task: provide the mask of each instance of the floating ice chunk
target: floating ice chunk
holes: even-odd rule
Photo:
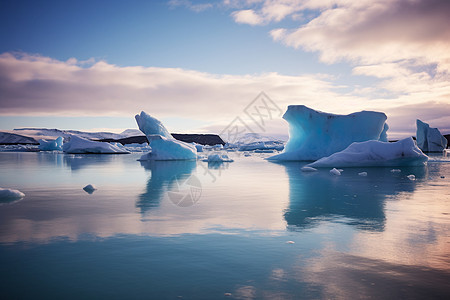
[[[85,191],[90,194],[91,194],[96,190],[98,189],[94,186],[95,185],[90,184],[86,186],[82,189]]]
[[[366,172],[362,172],[358,173],[359,176],[363,176],[363,177],[367,176],[368,173]]]
[[[340,174],[341,176],[341,173],[338,169],[334,168],[330,170],[330,174],[339,176]]]
[[[120,145],[120,146],[109,143],[103,142],[92,141],[76,136],[72,136],[69,142],[64,143],[63,148],[64,153],[77,154],[126,154],[131,153],[128,151]]]
[[[6,188],[0,188],[0,202],[8,202],[21,199],[22,198],[26,195],[18,190],[17,190]]]
[[[282,153],[269,158],[269,160],[316,160],[330,155],[344,149],[354,142],[361,142],[371,140],[387,141],[387,137],[386,132],[389,128],[385,122],[387,118],[385,114],[380,112],[365,111],[353,113],[348,115],[337,115],[313,110],[303,105],[290,105],[283,117],[289,124],[289,131],[290,137]]]
[[[139,128],[146,136],[152,151],[142,156],[139,160],[143,161],[148,160],[195,160],[197,157],[197,148],[192,144],[184,142],[174,139],[161,122],[142,111],[140,115],[136,115],[135,118],[138,124]]]
[[[238,151],[242,151],[265,150],[278,150],[280,151],[284,149],[284,143],[280,141],[256,141],[258,142],[253,142],[246,144],[239,145]]]
[[[44,139],[40,139],[38,148],[42,151],[52,151],[57,150],[61,151],[62,150],[63,142],[63,138],[61,137],[59,137],[55,140],[51,140],[49,141]]]
[[[306,172],[314,172],[318,170],[312,167],[305,166],[301,168],[301,171]]]
[[[399,169],[393,169],[389,171],[392,173],[399,173],[402,171]]]
[[[210,154],[207,159],[202,160],[202,161],[207,162],[233,162],[234,160],[230,158],[225,154]]]
[[[422,166],[427,163],[428,158],[415,144],[412,138],[407,138],[394,143],[375,141],[369,141],[352,144],[344,150],[321,159],[308,165],[311,167],[361,167],[386,166]]]
[[[415,175],[411,174],[412,175],[407,175],[407,178],[412,181],[415,181],[416,179]]]
[[[150,140],[149,141],[152,151],[148,153],[141,156],[140,161],[153,160],[194,160],[197,158],[197,154],[196,148],[194,145],[173,139],[169,139],[159,135],[150,135],[146,137]]]
[[[194,143],[194,145],[196,148],[197,152],[203,152],[203,145]]]
[[[137,122],[139,128],[147,137],[150,135],[159,135],[165,137],[169,139],[173,139],[172,135],[171,135],[165,127],[160,121],[153,117],[143,111],[141,111],[140,115],[136,115],[135,118]]]
[[[417,129],[416,136],[417,140],[417,144],[420,149],[425,152],[443,152],[447,145],[447,140],[440,132],[437,128],[430,128],[429,124],[425,123],[418,119],[416,120]]]

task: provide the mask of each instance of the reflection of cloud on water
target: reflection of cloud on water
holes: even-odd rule
[[[184,182],[189,177],[196,167],[196,161],[141,161],[141,166],[147,170],[151,171],[151,176],[147,183],[145,192],[139,196],[138,200],[135,207],[139,208],[141,213],[144,214],[151,209],[159,206],[161,201],[167,192],[177,189],[180,182]]]
[[[390,173],[391,168],[347,168],[343,171],[341,176],[331,176],[328,169],[324,169],[311,173],[305,173],[300,170],[304,163],[296,162],[282,163],[289,177],[290,193],[290,203],[284,214],[289,230],[298,230],[315,226],[323,219],[332,219],[337,217],[339,222],[354,226],[359,229],[375,231],[380,231],[384,230],[385,218],[384,207],[387,196],[395,195],[401,192],[413,192],[417,183],[426,176],[426,168],[422,167],[412,168],[402,168],[402,173]],[[409,174],[415,174],[418,181],[411,181],[405,177]],[[368,176],[358,176],[358,172],[366,171]]]

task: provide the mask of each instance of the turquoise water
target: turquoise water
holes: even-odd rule
[[[390,168],[347,168],[338,176],[330,175],[327,169],[305,174],[299,170],[304,163],[272,163],[263,159],[267,154],[255,154],[250,157],[229,153],[236,162],[217,165],[200,162],[138,162],[140,154],[122,155],[68,155],[52,153],[0,153],[0,186],[19,190],[26,194],[22,201],[0,202],[0,262],[2,273],[0,292],[2,298],[13,299],[268,299],[442,298],[450,296],[450,162],[447,158],[437,158],[426,167],[402,168],[400,173],[392,173]],[[94,185],[99,189],[89,195],[82,188],[88,184]],[[407,178],[411,173],[417,177],[413,182]],[[368,173],[367,177],[358,176],[363,171]]]

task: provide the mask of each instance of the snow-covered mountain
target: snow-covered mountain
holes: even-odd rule
[[[137,129],[128,129],[119,134],[107,132],[88,132],[72,130],[49,129],[45,128],[21,128],[7,131],[0,131],[0,144],[37,144],[39,139],[46,139],[53,140],[58,137],[62,137],[66,140],[69,136],[76,136],[92,140],[113,139],[121,139],[133,136],[143,136],[143,133]]]

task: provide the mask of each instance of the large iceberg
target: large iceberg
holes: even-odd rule
[[[393,143],[377,141],[372,140],[363,142],[356,142],[352,144],[344,150],[333,154],[327,157],[322,158],[306,166],[307,167],[315,168],[328,167],[363,167],[386,166],[394,167],[403,166],[422,166],[427,162],[428,158],[416,145],[412,138],[407,138]]]
[[[447,140],[440,132],[437,128],[430,128],[429,124],[425,123],[418,119],[416,120],[417,127],[417,131],[416,136],[417,140],[417,144],[420,149],[425,152],[442,152],[447,146]]]
[[[63,150],[65,153],[76,154],[126,154],[131,153],[128,151],[120,145],[103,142],[92,141],[76,136],[72,136],[69,142],[63,143]]]
[[[160,121],[153,117],[143,111],[141,111],[140,115],[136,115],[135,118],[139,128],[147,137],[150,135],[159,135],[169,139],[173,139],[172,135],[171,135],[165,127]]]
[[[143,161],[148,160],[189,160],[197,158],[197,150],[195,145],[176,140],[172,136],[160,121],[154,118],[143,111],[140,114],[135,116],[139,128],[146,136],[152,151],[144,155],[139,159]]]
[[[59,137],[55,140],[50,140],[40,139],[38,148],[42,151],[52,151],[57,150],[61,151],[63,146],[63,138],[61,137]]]
[[[314,110],[303,105],[290,105],[283,117],[289,124],[289,140],[286,145],[283,152],[277,155],[270,157],[269,160],[278,160],[301,161],[316,160],[330,155],[343,150],[354,142],[361,142],[370,140],[387,141],[387,136],[386,132],[389,128],[386,122],[387,117],[383,112],[363,111],[354,113],[347,115],[339,115],[322,112]]]

